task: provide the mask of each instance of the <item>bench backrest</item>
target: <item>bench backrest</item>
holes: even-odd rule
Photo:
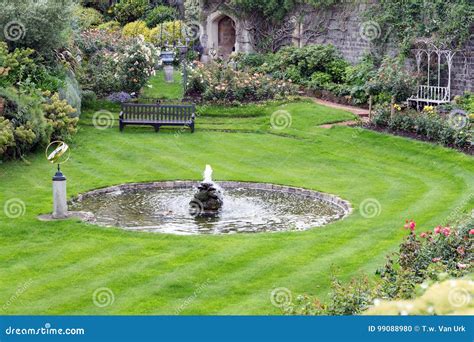
[[[181,121],[186,122],[192,119],[195,113],[195,107],[193,104],[189,105],[172,105],[144,104],[124,103],[122,106],[122,118],[126,120],[141,120],[164,121]]]
[[[445,101],[449,102],[450,100],[450,91],[448,87],[441,87],[433,86],[421,85],[418,87],[418,91],[417,95],[418,99],[432,100],[437,101]]]

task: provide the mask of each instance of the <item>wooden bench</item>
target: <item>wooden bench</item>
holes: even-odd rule
[[[192,133],[194,133],[195,125],[195,105],[193,104],[187,105],[179,104],[147,104],[123,103],[119,118],[119,126],[121,133],[126,125],[149,125],[154,127],[156,132],[158,132],[161,126],[185,126],[190,128]]]
[[[448,103],[450,102],[450,88],[448,87],[429,86],[425,85],[418,86],[417,94],[407,99],[407,104],[410,106],[411,103],[415,103],[418,110],[422,109],[419,104],[424,104],[429,105],[433,104],[438,105]]]

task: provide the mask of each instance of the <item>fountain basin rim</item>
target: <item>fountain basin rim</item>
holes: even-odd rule
[[[341,218],[342,220],[351,213],[353,209],[350,202],[335,195],[304,188],[268,183],[249,182],[237,181],[215,181],[214,183],[218,185],[225,190],[230,189],[245,188],[259,190],[275,191],[279,192],[296,194],[323,201],[338,207],[343,210],[344,214]],[[173,181],[164,181],[133,183],[128,183],[92,190],[78,195],[72,199],[72,202],[79,202],[88,197],[93,197],[99,195],[111,193],[118,191],[141,190],[158,190],[187,189],[196,188],[201,183],[197,181],[177,180]]]

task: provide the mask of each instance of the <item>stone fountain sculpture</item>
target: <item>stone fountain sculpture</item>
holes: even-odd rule
[[[213,182],[212,177],[213,170],[210,165],[206,165],[206,168],[204,172],[204,179],[198,187],[198,192],[194,196],[190,203],[191,213],[195,216],[199,217],[203,217],[214,216],[218,214],[221,209],[223,205],[223,197],[222,192],[219,186]]]

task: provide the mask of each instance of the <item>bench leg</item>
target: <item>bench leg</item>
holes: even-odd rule
[[[194,133],[195,129],[195,126],[193,122],[189,127],[190,127],[191,131],[191,133]]]
[[[125,125],[121,122],[119,124],[119,128],[120,132],[123,132],[124,128]]]
[[[154,125],[155,132],[159,132],[160,128],[160,125]]]

